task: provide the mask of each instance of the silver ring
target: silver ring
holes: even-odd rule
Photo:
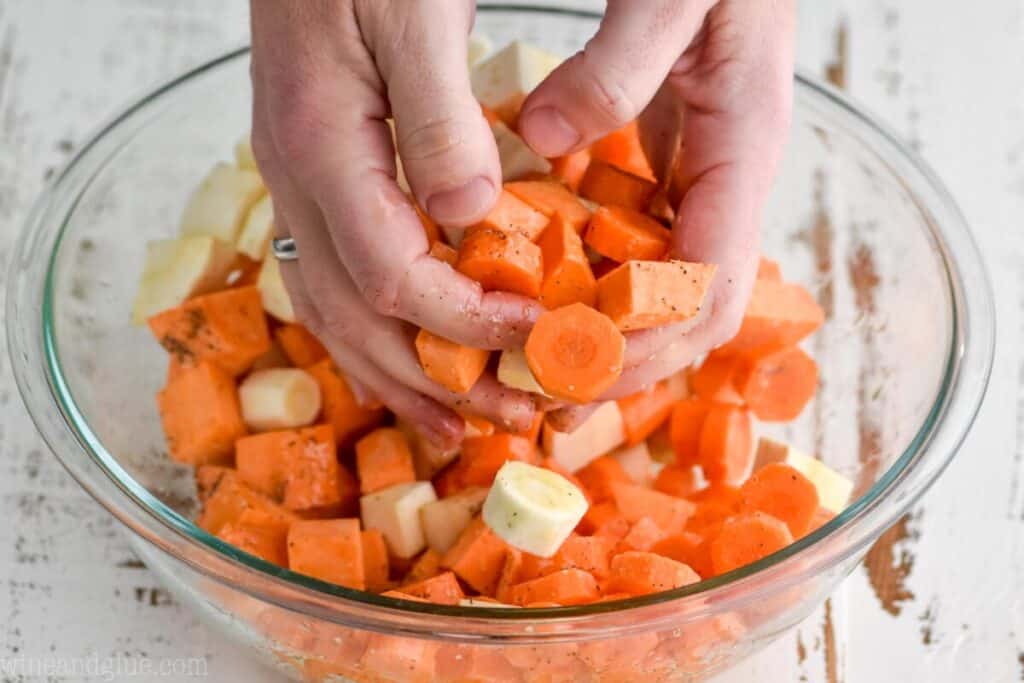
[[[275,258],[280,261],[293,261],[298,259],[298,255],[297,246],[294,239],[290,237],[282,237],[278,238],[273,238],[271,244],[271,250]]]

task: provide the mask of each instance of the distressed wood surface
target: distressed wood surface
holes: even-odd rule
[[[792,633],[718,680],[723,681],[827,682],[924,681],[1024,681],[1024,623],[1020,604],[1024,572],[1024,317],[1024,5],[1018,0],[989,0],[983,4],[900,0],[805,0],[801,5],[799,61],[804,68],[845,88],[911,142],[950,185],[984,250],[997,295],[998,329],[997,365],[985,406],[961,454],[922,503],[889,531],[831,599]],[[157,659],[205,657],[213,680],[273,680],[232,645],[210,631],[171,598],[132,555],[114,521],[72,481],[46,451],[18,399],[5,352],[0,353],[0,519],[0,658],[116,656]],[[246,40],[246,4],[238,0],[0,0],[0,273],[25,213],[46,179],[101,121],[148,87]],[[858,264],[832,264],[825,250],[816,263],[821,275]],[[828,238],[825,224],[812,228],[811,247]]]

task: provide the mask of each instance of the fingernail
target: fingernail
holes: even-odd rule
[[[552,107],[541,107],[527,113],[519,122],[520,131],[523,136],[536,152],[546,157],[553,157],[562,155],[566,153],[580,142],[581,135],[558,110]]]
[[[487,212],[493,203],[495,196],[495,187],[489,179],[481,176],[474,179],[458,188],[437,193],[429,197],[425,202],[428,213],[436,220],[442,223],[449,223],[458,224],[478,218]]]

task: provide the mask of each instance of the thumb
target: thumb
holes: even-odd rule
[[[681,2],[677,0],[609,0],[605,16],[598,31],[583,49],[557,69],[526,99],[519,120],[520,133],[539,154],[548,157],[559,156],[584,146],[637,118],[652,98],[700,28],[712,0]]]
[[[392,12],[379,25],[374,47],[378,67],[386,83],[395,124],[397,147],[409,185],[418,202],[435,220],[448,225],[469,225],[482,219],[494,204],[501,186],[500,162],[493,135],[471,90],[467,61],[468,34],[473,20],[472,2],[407,3],[398,41]]]

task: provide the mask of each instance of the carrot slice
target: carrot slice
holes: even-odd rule
[[[522,582],[523,576],[524,553],[516,548],[508,547],[494,594],[495,598],[504,603],[510,603],[510,593],[513,586]]]
[[[427,548],[415,561],[404,578],[405,583],[417,583],[436,576],[442,573],[441,566],[442,555],[431,548]],[[402,587],[397,590],[404,590]]]
[[[398,588],[398,591],[414,597],[418,597],[437,604],[455,605],[466,596],[461,589],[454,573],[449,571],[417,582],[404,585]]]
[[[578,302],[591,307],[595,305],[597,294],[597,283],[585,254],[582,241],[577,233],[561,214],[556,214],[540,237],[537,243],[542,252],[544,272],[539,298],[546,308],[554,309]]]
[[[671,237],[671,232],[657,221],[642,213],[618,206],[602,206],[593,215],[587,228],[584,238],[587,244],[599,254],[621,263],[633,260],[657,261],[663,258],[668,250]]]
[[[618,400],[618,404],[623,420],[626,436],[625,446],[635,445],[645,440],[669,419],[674,403],[674,393],[667,382],[662,381],[656,384],[649,391],[642,391],[627,397]]]
[[[436,241],[430,246],[429,255],[448,264],[454,268],[457,264],[458,260],[458,251],[453,248],[444,242]]]
[[[674,560],[689,566],[703,578],[708,578],[714,575],[710,554],[710,541],[695,533],[685,531],[679,534],[669,536],[659,541],[649,551]]]
[[[600,503],[612,499],[612,484],[617,483],[632,484],[632,480],[615,458],[605,455],[596,459],[575,474],[595,503]]]
[[[597,582],[592,575],[582,569],[563,569],[539,578],[514,585],[509,592],[510,602],[524,606],[548,601],[557,605],[575,605],[590,602],[598,597],[600,593]]]
[[[283,503],[287,509],[301,511],[340,504],[343,491],[339,486],[339,464],[337,460],[337,450],[332,428],[328,424],[308,428],[267,432],[239,439],[236,444],[236,463],[239,476],[246,483],[262,493]],[[353,496],[346,502],[350,504],[356,502]]]
[[[289,523],[283,521],[278,517],[259,509],[251,508],[243,511],[237,520],[231,521],[223,525],[216,537],[242,550],[274,564],[285,567],[288,563],[286,544]]]
[[[692,466],[681,466],[677,464],[669,464],[661,469],[652,485],[653,489],[670,495],[682,498],[688,497],[694,493],[698,487],[697,473]]]
[[[680,322],[693,318],[700,310],[717,266],[679,261],[629,261],[598,279],[598,309],[610,317],[620,330],[638,330]]]
[[[608,163],[633,174],[656,183],[654,174],[640,141],[637,121],[634,120],[621,128],[610,133],[594,142],[590,149],[592,157]]]
[[[554,181],[519,181],[506,183],[503,188],[551,220],[557,213],[578,234],[582,233],[591,217],[591,211],[581,203],[578,197],[561,183]]]
[[[379,592],[387,589],[392,585],[389,580],[389,558],[385,539],[381,531],[376,529],[368,529],[361,532],[365,584],[368,591]]]
[[[675,451],[678,464],[682,466],[698,465],[700,461],[700,443],[703,426],[710,411],[711,404],[699,399],[692,398],[679,401],[674,404],[670,422],[670,440]]]
[[[582,569],[600,580],[608,576],[610,559],[615,543],[611,538],[599,536],[584,536],[574,533],[567,538],[554,556],[549,561],[550,568],[544,571],[545,574],[564,569]]]
[[[304,520],[293,523],[288,532],[287,542],[289,567],[294,571],[325,581],[352,588],[363,590],[366,586],[363,557],[363,546],[359,519],[339,519],[335,520]]]
[[[753,458],[753,447],[751,422],[749,411],[740,407],[720,404],[714,404],[709,411],[701,430],[699,453],[700,464],[708,480],[714,482],[727,482],[739,480],[745,473]]]
[[[611,577],[609,582],[608,591],[629,593],[635,595],[640,595],[669,590],[701,581],[699,575],[686,565],[666,557],[652,553],[631,551],[620,554],[613,558],[611,564]]]
[[[462,454],[455,467],[458,471],[458,479],[462,487],[471,486],[491,486],[499,469],[508,461],[518,461],[533,464],[537,462],[537,451],[535,445],[527,438],[509,433],[496,433],[489,436],[466,438],[463,443]]]
[[[762,256],[760,259],[757,275],[757,279],[762,280],[768,280],[778,282],[782,282],[782,274],[779,264],[775,261]]]
[[[415,344],[421,366],[427,377],[455,393],[465,393],[469,391],[485,370],[489,357],[489,351],[461,345],[422,329],[416,335]]]
[[[710,549],[713,571],[717,574],[725,573],[759,560],[785,547],[793,542],[793,537],[785,523],[762,512],[754,512],[730,518],[724,524],[720,533],[711,543]]]
[[[224,463],[230,462],[235,441],[247,433],[243,422],[235,383],[230,375],[213,362],[201,362],[195,366],[184,366],[178,369],[165,388],[157,394],[158,409],[170,456],[176,461],[193,465]]]
[[[689,375],[689,384],[692,392],[702,399],[713,402],[737,405],[742,405],[745,401],[733,383],[742,361],[735,357],[724,357],[712,352],[705,360],[698,369]]]
[[[532,373],[547,393],[560,399],[584,403],[591,402],[612,386],[621,374],[626,340],[608,317],[578,302],[541,315],[531,331],[525,349],[528,364]]]
[[[642,212],[646,211],[658,188],[654,182],[625,171],[603,161],[592,159],[580,183],[579,190],[580,195],[601,205],[620,206]]]
[[[628,531],[628,524],[622,516],[613,500],[595,503],[589,506],[587,511],[577,527],[578,532],[584,534],[594,534],[607,525],[617,520],[622,520]]]
[[[155,337],[168,352],[183,362],[207,360],[217,365],[231,375],[236,376],[247,370],[255,360],[269,350],[271,343],[267,322],[259,290],[253,286],[228,289],[193,298],[177,307],[150,317],[147,323]]]
[[[824,312],[807,289],[797,284],[779,282],[763,279],[755,282],[739,332],[733,339],[717,350],[720,355],[739,354],[762,355],[794,345],[819,328],[824,322]]]
[[[659,541],[663,539],[666,535],[659,525],[650,518],[645,516],[633,523],[628,532],[621,540],[616,548],[616,552],[643,551],[648,551]]]
[[[807,533],[819,507],[819,497],[815,485],[800,472],[792,467],[783,463],[771,463],[759,469],[740,487],[743,510],[749,512],[758,511],[766,513],[786,523],[790,531],[795,538],[801,537]]]
[[[289,324],[277,328],[274,333],[275,339],[291,363],[297,368],[305,368],[318,362],[328,357],[328,352],[318,339],[303,326],[299,324]]]
[[[352,391],[344,374],[328,357],[305,369],[317,382],[320,388],[322,399],[322,418],[332,425],[339,448],[347,448],[359,437],[381,422],[384,416],[384,409],[377,407],[373,408],[361,406]]]
[[[490,229],[476,229],[467,235],[460,248],[457,270],[480,283],[485,291],[498,290],[511,292],[534,298],[539,297],[543,275],[542,253],[539,247],[520,233],[507,233]]]
[[[546,214],[512,192],[507,186],[501,192],[495,205],[484,219],[470,230],[473,231],[484,229],[493,230],[508,234],[520,234],[530,241],[534,241],[541,233],[547,225],[550,214]]]
[[[665,533],[677,533],[682,530],[695,508],[693,503],[639,485],[616,483],[612,485],[612,492],[615,503],[624,518],[633,524],[644,517],[650,517]]]
[[[573,153],[551,159],[552,174],[564,183],[572,192],[578,192],[582,179],[591,160],[590,149],[583,149]]]
[[[358,441],[355,446],[357,475],[359,479],[361,493],[365,495],[387,488],[396,484],[412,482],[416,480],[411,451],[405,437],[397,428],[381,428],[372,432]]]
[[[249,509],[256,509],[269,514],[280,520],[285,526],[298,519],[296,515],[273,502],[272,500],[243,483],[234,470],[224,468],[208,492],[201,512],[196,523],[203,529],[212,534],[217,534],[225,524],[239,520],[243,512]]]
[[[471,587],[484,595],[493,596],[497,584],[505,564],[505,557],[509,547],[477,516],[467,527],[459,537],[454,546],[445,553],[442,559],[442,566],[451,570]]]
[[[793,347],[770,355],[749,359],[738,366],[734,381],[739,393],[756,417],[765,421],[789,421],[797,418],[817,391],[819,378],[818,367],[814,360],[800,348]]]

